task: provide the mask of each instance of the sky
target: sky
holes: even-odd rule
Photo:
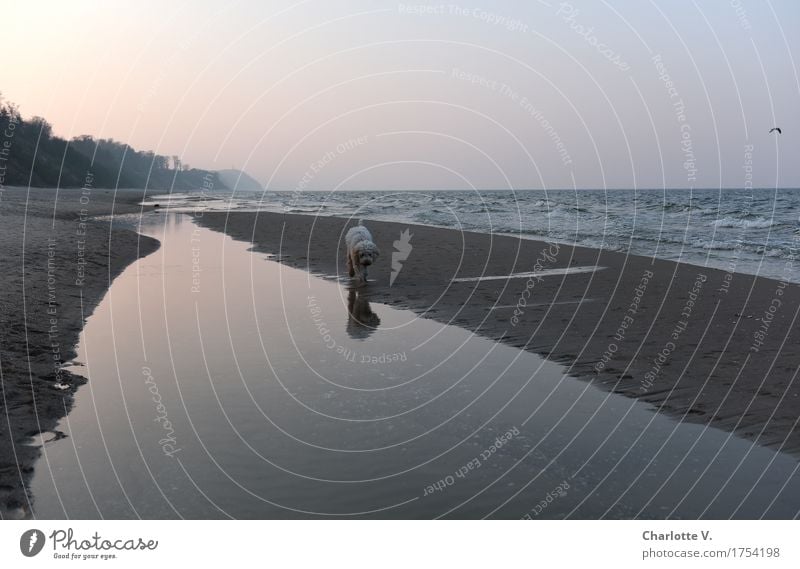
[[[278,190],[372,190],[617,188],[800,187],[800,34],[800,3],[795,0],[661,0],[450,2],[405,3],[379,0],[231,1],[158,2],[149,0],[88,1],[3,0],[5,48],[0,86],[3,97],[18,104],[24,117],[45,116],[57,135],[68,138],[85,134],[127,142],[137,149],[182,157],[184,164],[207,169],[242,168],[268,188]],[[780,125],[783,135],[767,132]]]

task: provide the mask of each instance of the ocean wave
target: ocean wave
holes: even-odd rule
[[[471,209],[465,209],[462,213],[471,214],[476,214],[499,213],[509,213],[509,207],[494,206],[482,206]],[[516,213],[514,209],[512,209],[512,213]],[[510,207],[515,208],[512,204]]]
[[[674,212],[683,213],[695,211],[703,211],[704,208],[694,203],[676,202],[663,202],[660,204],[650,206],[650,209],[658,209],[667,212]]]
[[[738,250],[758,256],[777,259],[793,259],[796,253],[791,246],[776,244],[770,244],[766,245],[749,241],[737,242],[726,241],[722,240],[718,241],[711,241],[699,239],[692,242],[693,247],[706,250],[723,251],[729,251]]]
[[[708,250],[720,250],[729,251],[737,249],[737,244],[732,242],[700,239],[696,239],[691,244],[692,247]]]
[[[771,247],[762,247],[756,252],[770,258],[790,258],[792,252],[781,248]]]
[[[719,228],[741,228],[745,229],[758,228],[766,228],[774,226],[778,224],[775,220],[768,219],[752,215],[753,219],[746,219],[727,217],[722,218],[713,222],[714,227]]]
[[[327,207],[323,205],[315,207],[304,207],[294,206],[284,207],[283,210],[288,213],[315,213],[326,208]]]
[[[629,248],[627,244],[615,243],[611,243],[607,241],[589,238],[585,239],[581,239],[577,244],[586,247],[610,251],[625,253],[629,252]]]
[[[781,190],[778,195],[750,196],[752,192],[715,190],[651,192],[553,190],[549,191],[512,192],[508,191],[374,192],[370,193],[345,191],[317,192],[236,192],[235,197],[221,193],[207,194],[186,192],[148,196],[147,203],[160,202],[162,208],[221,210],[288,211],[308,215],[358,216],[369,219],[414,223],[489,233],[501,233],[539,240],[551,240],[616,251],[675,259],[691,258],[701,263],[724,262],[736,252],[740,268],[750,262],[761,271],[784,274],[786,259],[790,259],[800,231],[796,212],[800,207],[800,190]],[[769,240],[763,238],[769,230]]]
[[[582,207],[559,204],[552,205],[547,214],[549,216],[557,215],[558,216],[568,216],[574,218],[578,214],[595,214],[597,213]]]
[[[499,234],[516,235],[520,236],[527,235],[541,237],[556,235],[553,232],[546,229],[527,228],[499,226],[494,227],[492,233]]]

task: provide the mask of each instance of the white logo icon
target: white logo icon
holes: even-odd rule
[[[407,227],[400,235],[400,239],[393,242],[393,246],[395,250],[392,254],[391,265],[390,286],[392,286],[399,273],[402,268],[402,264],[408,257],[413,248],[410,241],[413,236]]]
[[[45,534],[40,530],[34,528],[23,533],[20,539],[20,549],[23,555],[27,557],[32,557],[38,554],[43,548],[45,544]]]

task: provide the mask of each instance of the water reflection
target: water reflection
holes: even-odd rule
[[[369,300],[367,289],[352,290],[250,252],[249,245],[194,225],[186,215],[154,214],[140,230],[161,240],[161,249],[124,270],[88,321],[77,350],[89,383],[78,391],[73,411],[58,427],[68,438],[46,442],[32,482],[35,515],[45,518],[188,518],[389,517],[393,518],[478,517],[792,517],[800,508],[800,481],[796,475],[797,461],[714,429],[680,424],[650,411],[648,407],[565,376],[563,367],[531,354]]]
[[[372,310],[366,293],[355,288],[350,288],[348,294],[348,301],[347,305],[348,317],[346,329],[350,337],[356,339],[363,340],[372,335],[380,324],[380,317]]]

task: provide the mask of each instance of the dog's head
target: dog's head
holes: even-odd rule
[[[380,254],[378,247],[372,241],[361,241],[353,248],[358,258],[358,264],[362,266],[369,266],[376,261]]]

